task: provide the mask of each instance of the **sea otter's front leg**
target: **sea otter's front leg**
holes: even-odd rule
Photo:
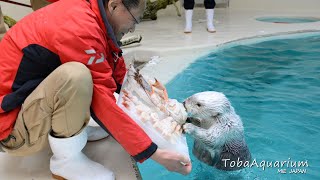
[[[212,131],[212,129],[204,129],[196,126],[190,123],[187,123],[183,125],[183,129],[186,133],[191,135],[194,138],[204,143],[206,146],[211,147],[215,147],[215,146],[220,144],[220,139],[222,139],[222,137],[219,137],[225,134],[223,131],[225,130],[223,129],[219,129],[217,128],[216,130]]]
[[[183,125],[183,129],[186,133],[191,135],[194,138],[203,142],[208,138],[208,134],[207,130],[196,126],[190,123],[187,123]]]

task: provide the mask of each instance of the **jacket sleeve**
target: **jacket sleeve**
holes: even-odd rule
[[[113,78],[112,69],[105,57],[111,57],[106,53],[110,53],[108,49],[102,33],[99,28],[87,28],[79,30],[78,28],[73,29],[71,25],[65,28],[61,28],[54,39],[56,39],[55,48],[63,64],[70,61],[77,61],[83,63],[90,69],[94,85],[93,90],[93,97],[91,107],[92,115],[96,121],[116,139],[131,156],[133,156],[136,161],[142,162],[150,157],[157,150],[157,145],[153,143],[146,133],[123,111],[117,106],[116,101],[113,94],[117,87],[116,83]],[[117,78],[122,84],[124,73],[118,73]],[[123,59],[121,59],[122,62],[118,68],[125,71]],[[86,23],[82,23],[83,27],[86,27]],[[92,26],[91,22],[88,27]]]

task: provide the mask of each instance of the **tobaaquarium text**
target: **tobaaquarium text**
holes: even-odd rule
[[[228,163],[230,166],[231,167],[236,167],[234,166],[241,167],[250,167],[250,168],[254,167],[261,168],[264,170],[267,168],[303,168],[309,167],[308,160],[300,161],[294,161],[290,159],[292,158],[288,158],[288,160],[276,161],[269,161],[261,160],[263,161],[258,161],[255,159],[254,159],[251,161],[241,161],[239,157],[236,161],[228,159],[222,159],[223,163],[224,161],[224,165],[226,168]],[[283,171],[280,172],[283,173]]]

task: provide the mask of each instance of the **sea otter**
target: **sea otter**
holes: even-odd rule
[[[193,148],[193,155],[201,161],[209,165],[217,168],[217,169],[229,171],[238,170],[244,167],[245,162],[251,160],[251,154],[245,141],[243,124],[240,118],[237,114],[229,101],[223,93],[211,91],[208,91],[195,94],[185,100],[183,103],[187,111],[192,116],[188,119],[191,123],[184,124],[183,128],[186,133],[191,135],[195,140]]]

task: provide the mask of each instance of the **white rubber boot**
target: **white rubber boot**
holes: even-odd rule
[[[87,143],[87,131],[82,131],[81,133],[72,137],[68,138],[58,138],[52,137],[49,133],[49,142],[53,155],[50,160],[50,169],[55,179],[64,180],[62,179],[75,180],[114,180],[115,178],[114,173],[100,164],[93,161],[86,157],[81,151]]]
[[[211,33],[215,33],[216,31],[216,29],[215,29],[213,21],[214,17],[214,9],[206,9],[207,23],[207,31]]]
[[[192,31],[192,22],[193,10],[185,10],[185,26],[184,33],[191,33]]]
[[[109,136],[109,135],[104,129],[99,126],[87,126],[85,129],[87,133],[88,137],[88,141],[97,141],[105,138]]]

